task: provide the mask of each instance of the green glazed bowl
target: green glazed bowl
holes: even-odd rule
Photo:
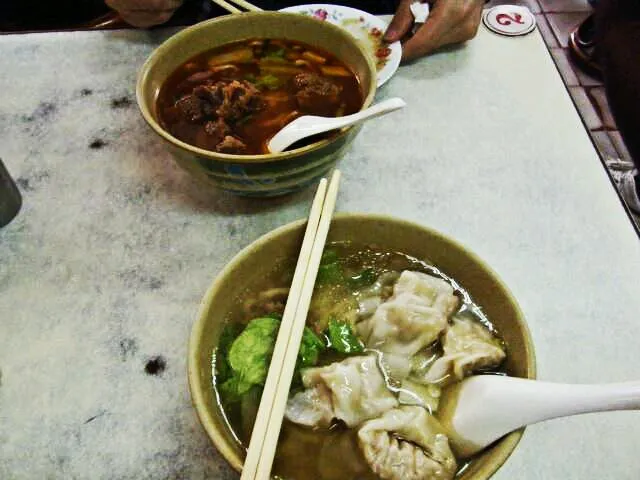
[[[276,12],[252,12],[225,16],[206,21],[185,29],[168,39],[151,54],[139,73],[136,91],[138,105],[145,120],[166,143],[179,165],[206,184],[238,195],[259,197],[283,195],[304,188],[322,178],[336,163],[360,130],[360,126],[344,128],[330,138],[287,152],[263,155],[235,155],[212,152],[182,142],[163,129],[158,120],[156,100],[161,87],[169,76],[181,65],[198,54],[225,44],[251,38],[276,38],[297,40],[325,50],[335,55],[356,73],[363,90],[364,99],[363,108],[371,106],[376,90],[376,68],[370,56],[349,33],[327,22],[322,22],[299,14]]]
[[[467,290],[497,328],[507,344],[506,370],[510,376],[533,379],[536,371],[533,343],[522,312],[509,290],[483,261],[457,242],[431,229],[391,217],[366,214],[337,214],[332,222],[328,241],[350,241],[361,244],[375,244],[382,249],[401,252],[431,262]],[[237,305],[238,296],[282,259],[296,259],[302,242],[306,221],[298,221],[279,228],[263,236],[238,253],[216,278],[203,300],[198,317],[193,327],[189,347],[188,374],[192,400],[204,428],[216,447],[233,468],[240,472],[245,454],[233,437],[215,400],[212,385],[211,354],[216,347],[226,316]],[[487,480],[504,463],[515,448],[523,433],[522,429],[506,436],[474,459],[458,480]]]

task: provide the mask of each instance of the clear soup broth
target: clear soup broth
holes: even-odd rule
[[[476,373],[504,374],[502,367],[507,348],[490,321],[463,288],[429,263],[398,252],[383,251],[374,245],[356,245],[349,243],[332,243],[325,248],[318,276],[272,471],[276,478],[291,480],[361,480],[415,478],[450,479],[460,474],[468,463],[455,459],[435,418],[441,388]],[[291,264],[277,265],[262,281],[241,294],[235,311],[230,312],[218,347],[212,357],[214,369],[213,388],[234,438],[245,450],[248,446],[260,398],[279,316],[283,311],[295,265]],[[397,424],[405,418],[433,429],[429,438],[410,430],[410,425]],[[345,398],[344,391],[360,392],[362,398]],[[387,445],[386,451],[371,447],[373,443]]]

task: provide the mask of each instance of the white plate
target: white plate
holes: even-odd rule
[[[320,20],[327,21],[343,28],[350,32],[373,57],[377,67],[377,86],[381,86],[390,79],[399,67],[402,52],[400,42],[387,45],[382,43],[382,37],[387,27],[385,21],[373,15],[354,8],[336,5],[324,4],[306,4],[286,8],[279,10],[285,12],[298,13],[316,18]]]

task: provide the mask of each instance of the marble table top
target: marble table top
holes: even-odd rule
[[[135,75],[145,58],[170,32],[102,32],[0,36],[0,155],[21,188],[25,203],[18,217],[0,232],[0,479],[228,479],[237,478],[211,445],[192,408],[186,380],[186,344],[202,296],[217,273],[232,256],[263,233],[306,214],[313,190],[270,201],[245,200],[202,188],[176,166],[158,138],[145,125],[134,102]],[[640,294],[640,243],[538,33],[518,38],[499,37],[482,29],[474,41],[401,68],[377,97],[403,96],[409,105],[403,112],[368,123],[340,163],[344,177],[337,210],[385,213],[429,225],[467,245],[491,265],[513,291],[529,321],[536,347],[540,379],[569,382],[607,382],[640,378]],[[637,439],[640,435],[640,413],[623,412],[564,419],[531,427],[496,479],[637,479],[640,473]]]

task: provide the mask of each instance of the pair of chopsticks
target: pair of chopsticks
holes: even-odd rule
[[[218,5],[231,13],[243,13],[243,10],[240,9],[243,8],[248,11],[262,11],[264,10],[256,6],[245,0],[232,0],[228,1],[224,0],[212,0],[212,2]]]
[[[335,170],[329,184],[324,177],[320,182],[309,215],[307,225],[290,290],[283,315],[251,438],[241,477],[241,480],[265,480],[269,479],[299,349],[321,257],[324,247],[335,207],[341,171]]]

